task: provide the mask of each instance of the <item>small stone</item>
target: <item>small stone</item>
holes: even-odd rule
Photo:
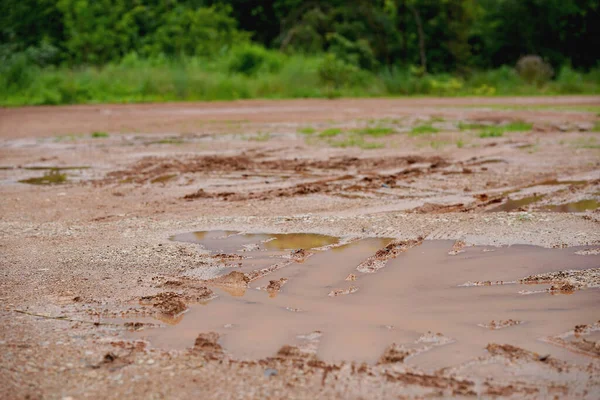
[[[267,377],[275,376],[278,375],[278,371],[276,369],[268,368],[264,371],[264,376]]]
[[[155,360],[151,359],[150,359],[145,363],[148,365],[153,365],[155,362]]]

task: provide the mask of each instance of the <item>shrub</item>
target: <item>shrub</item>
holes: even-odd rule
[[[540,57],[535,55],[529,55],[520,58],[517,63],[516,69],[520,77],[528,83],[542,86],[550,80],[554,74],[553,68]]]
[[[228,67],[229,71],[233,73],[241,73],[249,76],[254,75],[260,71],[271,72],[277,72],[281,69],[284,62],[281,53],[270,51],[259,45],[247,45],[237,47],[232,50]]]
[[[337,89],[339,89],[346,85],[353,85],[360,84],[365,77],[366,74],[357,67],[340,59],[335,54],[328,53],[324,58],[318,69],[318,74],[322,83],[330,87]]]

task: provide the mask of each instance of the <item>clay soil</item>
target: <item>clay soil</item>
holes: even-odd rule
[[[0,109],[0,300],[0,399],[156,398],[421,398],[425,397],[538,398],[599,398],[600,383],[596,319],[582,318],[585,336],[572,325],[546,332],[546,342],[558,349],[551,354],[539,354],[517,343],[491,343],[481,349],[483,355],[456,363],[450,350],[445,368],[416,367],[403,361],[415,350],[392,346],[379,363],[325,362],[312,352],[308,338],[303,348],[292,343],[267,358],[243,360],[231,356],[215,332],[195,332],[196,344],[184,350],[159,347],[131,336],[131,330],[166,329],[184,318],[189,305],[211,303],[214,279],[237,291],[238,276],[215,278],[219,271],[238,262],[236,256],[208,254],[195,244],[169,240],[173,236],[189,232],[218,230],[257,233],[315,233],[344,238],[386,237],[395,241],[365,261],[365,270],[374,270],[391,255],[410,253],[416,244],[433,239],[453,240],[449,255],[471,245],[500,246],[524,244],[553,248],[579,247],[578,256],[597,260],[600,246],[600,137],[598,131],[600,97],[580,97],[254,101],[139,105],[104,105]],[[482,332],[507,332],[527,325],[506,323],[490,315]],[[289,285],[274,281],[272,290],[284,292]],[[513,124],[528,125],[519,132],[505,128]],[[570,283],[577,294],[582,282],[574,278]],[[577,314],[577,310],[564,306],[560,312]],[[542,295],[563,291],[561,286]],[[569,209],[577,212],[546,212]]]

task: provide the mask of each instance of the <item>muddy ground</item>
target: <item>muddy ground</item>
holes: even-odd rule
[[[130,337],[131,330],[161,325],[161,320],[126,325],[118,316],[138,313],[146,321],[155,308],[177,315],[189,303],[208,296],[205,279],[212,279],[220,263],[195,244],[168,240],[174,235],[207,230],[280,233],[309,232],[356,239],[370,237],[392,238],[402,242],[438,239],[453,240],[450,253],[472,245],[501,246],[523,244],[554,248],[578,247],[581,256],[599,261],[600,235],[600,137],[598,131],[600,97],[542,97],[535,98],[246,101],[230,103],[51,107],[0,109],[0,189],[2,196],[0,219],[0,300],[0,398],[8,398],[366,398],[463,397],[599,398],[598,318],[585,317],[575,325],[546,333],[557,353],[540,354],[512,343],[489,343],[477,357],[456,363],[450,356],[444,368],[428,369],[405,364],[403,349],[390,347],[377,363],[327,362],[290,344],[267,358],[244,360],[233,357],[211,332],[199,332],[194,346],[184,350],[156,347],[150,342]],[[481,322],[490,329],[515,329],[513,321],[491,319]],[[165,280],[186,279],[184,286],[167,289]],[[588,288],[591,299],[600,305],[599,289]],[[274,283],[275,289],[285,292],[287,285]]]

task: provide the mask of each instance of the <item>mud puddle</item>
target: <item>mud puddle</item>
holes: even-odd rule
[[[532,275],[561,270],[586,270],[600,266],[600,255],[582,256],[575,254],[578,248],[548,249],[533,246],[489,247],[466,247],[461,242],[416,240],[400,242],[382,238],[369,238],[347,242],[329,236],[305,235],[240,234],[226,230],[179,235],[173,239],[197,243],[211,251],[213,256],[235,261],[222,267],[225,277],[244,276],[241,280],[219,278],[203,281],[217,296],[208,302],[193,304],[171,326],[130,333],[132,337],[148,339],[154,347],[181,349],[191,348],[200,333],[216,332],[222,348],[236,358],[254,359],[272,356],[287,345],[304,355],[315,356],[326,361],[363,361],[371,363],[406,363],[431,369],[455,365],[485,354],[488,343],[507,343],[539,353],[586,362],[586,356],[542,340],[563,333],[577,325],[597,321],[600,302],[600,289],[590,288],[570,291],[542,290],[551,284],[541,280],[539,285],[525,285],[521,279]],[[527,289],[539,290],[526,296]],[[463,285],[477,281],[484,284]]]

